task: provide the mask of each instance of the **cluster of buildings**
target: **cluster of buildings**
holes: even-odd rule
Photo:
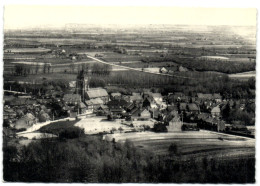
[[[126,95],[119,92],[113,92],[109,94],[104,88],[89,88],[87,79],[85,78],[84,71],[81,71],[78,76],[76,81],[74,94],[65,94],[63,98],[64,102],[68,105],[67,109],[71,117],[74,117],[79,114],[93,113],[100,116],[106,116],[110,119],[124,119],[128,121],[147,121],[147,123],[153,119],[154,123],[152,124],[158,123],[167,126],[168,131],[182,131],[185,125],[187,129],[197,129],[198,127],[197,122],[205,122],[213,129],[219,131],[225,130],[225,122],[221,120],[221,104],[223,104],[222,96],[219,94],[205,94],[199,93],[194,96],[187,96],[182,93],[177,92],[167,94],[169,95],[164,96],[160,93],[154,93],[149,90],[143,90],[143,92],[133,92],[130,94]]]
[[[139,124],[143,126],[155,127],[157,131],[170,131],[197,130],[200,128],[217,131],[224,131],[229,127],[222,119],[222,111],[227,105],[232,106],[232,100],[224,100],[220,94],[208,94],[198,93],[192,96],[187,96],[180,92],[168,93],[168,95],[164,95],[150,91],[145,89],[141,92],[132,92],[128,94],[123,94],[119,92],[112,92],[108,93],[106,89],[102,88],[89,88],[87,79],[83,70],[78,73],[76,82],[71,84],[71,89],[65,92],[54,90],[52,86],[46,87],[47,91],[35,97],[28,95],[14,96],[10,95],[4,97],[4,124],[12,127],[18,130],[27,128],[38,122],[43,122],[56,119],[56,117],[75,117],[82,115],[90,114],[100,116],[106,116],[109,120],[120,119],[124,119],[127,125]],[[243,103],[239,106],[243,109]]]
[[[52,109],[45,106],[47,104],[44,104],[43,99],[37,99],[30,96],[29,95],[23,96],[4,95],[4,106],[3,111],[4,127],[10,127],[15,129],[19,131],[19,130],[23,130],[33,125],[38,122],[45,122],[51,119],[52,115]]]

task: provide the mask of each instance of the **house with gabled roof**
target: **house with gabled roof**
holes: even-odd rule
[[[131,96],[130,95],[129,100],[130,102],[141,103],[142,103],[143,99],[141,95],[140,94],[136,94]]]
[[[168,70],[164,67],[163,66],[160,70],[159,69],[160,73],[168,73]]]
[[[109,107],[106,105],[100,105],[96,110],[96,114],[100,116],[103,115],[108,115],[109,113]]]
[[[213,95],[211,94],[209,94],[197,93],[197,98],[202,101],[208,100],[212,100],[213,99]]]
[[[156,108],[153,108],[149,110],[152,116],[152,118],[157,119],[158,119],[160,114],[160,110]]]
[[[111,98],[112,100],[116,100],[121,99],[121,95],[122,97],[121,93],[117,92],[118,93],[111,93]]]
[[[221,112],[220,106],[219,105],[215,105],[217,106],[212,107],[210,113],[211,111],[211,116],[214,117],[219,117]]]
[[[180,132],[182,131],[182,127],[183,123],[180,118],[179,115],[174,115],[170,121],[168,123],[170,124],[167,126],[166,127],[169,133],[170,132]]]
[[[195,114],[199,114],[200,110],[199,106],[198,106],[194,103],[190,103],[186,106],[188,107],[188,111],[191,113]]]
[[[129,112],[135,108],[135,103],[131,102],[129,102],[125,107],[126,111]]]
[[[144,109],[140,112],[140,117],[143,118],[151,118],[151,113],[148,111],[150,110]]]
[[[125,108],[128,104],[128,102],[124,100],[112,100],[108,102],[107,105],[109,108],[116,108],[120,107],[121,108]]]
[[[166,123],[168,123],[175,117],[179,117],[179,115],[177,111],[173,110],[173,111],[165,113],[163,117],[163,121]]]
[[[134,118],[151,118],[151,114],[148,109],[144,108],[141,108],[143,109],[137,107],[131,112],[131,116]]]
[[[214,99],[217,103],[222,102],[222,96],[218,93],[214,93],[213,96]]]
[[[75,105],[79,103],[80,101],[81,103],[81,96],[78,94],[65,94],[63,98],[63,100],[66,104],[70,104]]]
[[[16,113],[13,109],[9,108],[10,109],[4,108],[3,113],[3,119],[11,119],[15,118],[17,114]]]
[[[148,97],[146,97],[143,102],[142,106],[148,108],[158,108],[157,104],[156,103],[153,99],[154,98]]]
[[[182,111],[187,111],[187,103],[180,103],[179,105],[179,109],[182,113]]]

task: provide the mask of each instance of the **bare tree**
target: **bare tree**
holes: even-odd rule
[[[38,74],[39,69],[39,65],[40,64],[36,63],[35,68],[35,73]]]
[[[43,73],[45,74],[47,70],[47,64],[48,63],[44,62],[43,69]]]
[[[28,75],[29,74],[30,74],[31,71],[30,66],[27,66],[26,70]]]
[[[23,75],[23,66],[21,65],[15,65],[15,71],[16,75]]]
[[[74,73],[75,66],[73,62],[70,64],[71,72],[72,73]]]
[[[49,64],[47,65],[48,73],[50,73],[51,65]]]

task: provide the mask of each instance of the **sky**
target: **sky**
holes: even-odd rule
[[[126,7],[101,7],[79,6],[50,6],[42,5],[44,6],[36,5],[5,5],[4,10],[4,29],[14,29],[19,28],[19,29],[42,26],[46,25],[58,27],[63,27],[66,23],[89,24],[176,24],[199,25],[229,25],[256,26],[256,16],[257,10],[254,8],[195,8],[157,7]]]

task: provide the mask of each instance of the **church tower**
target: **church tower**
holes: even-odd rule
[[[88,80],[85,76],[85,74],[84,70],[80,70],[82,71],[79,71],[77,78],[76,85],[76,93],[81,95],[81,100],[84,101],[85,101],[86,98],[85,97],[86,92],[88,89]]]

